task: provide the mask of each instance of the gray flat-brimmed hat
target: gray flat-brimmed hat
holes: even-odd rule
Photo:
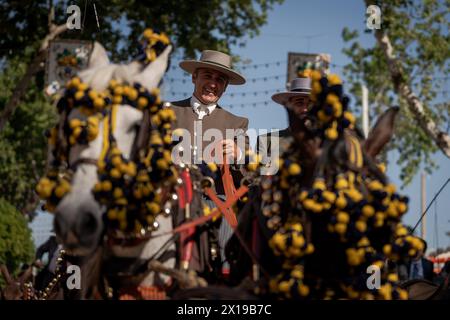
[[[221,52],[212,50],[203,51],[199,60],[185,60],[180,62],[179,65],[182,69],[191,74],[198,68],[207,68],[216,70],[226,75],[229,79],[229,84],[236,85],[243,85],[246,81],[244,77],[236,71],[232,69],[231,56]]]
[[[296,78],[292,80],[290,86],[289,91],[279,93],[272,95],[272,100],[278,104],[285,105],[289,99],[294,96],[309,96],[311,91],[311,79],[304,77],[302,78]]]

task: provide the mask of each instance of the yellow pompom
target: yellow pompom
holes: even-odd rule
[[[385,189],[388,193],[392,194],[396,192],[396,186],[393,184],[388,184]]]
[[[133,101],[137,99],[138,95],[138,91],[134,88],[129,88],[129,91],[127,95],[130,100]]]
[[[346,198],[342,195],[339,195],[339,196],[336,200],[335,204],[338,208],[343,209],[347,206],[347,202]]]
[[[142,197],[142,192],[139,188],[135,188],[133,191],[133,194],[136,199],[141,199]]]
[[[334,192],[328,191],[324,191],[322,194],[322,195],[325,199],[328,202],[332,204],[335,202],[336,198],[336,196]]]
[[[377,180],[373,180],[375,181],[371,181],[368,186],[370,190],[375,191],[381,190],[383,187],[383,185]]]
[[[394,282],[398,282],[399,280],[399,278],[397,274],[393,273],[392,273],[390,274],[389,274],[387,278],[388,280],[389,281]]]
[[[137,102],[138,108],[142,109],[146,107],[148,104],[148,99],[144,97],[140,97]]]
[[[405,227],[401,227],[396,230],[396,235],[400,237],[401,236],[406,236],[408,233],[407,229]]]
[[[68,191],[65,187],[60,185],[61,186],[56,187],[55,189],[55,193],[56,197],[61,198],[65,195]]]
[[[97,109],[101,109],[105,106],[105,102],[104,99],[100,98],[96,98],[94,101],[94,107]]]
[[[290,175],[296,175],[300,174],[301,170],[300,166],[296,163],[293,163],[290,165],[288,170]]]
[[[320,80],[322,76],[320,72],[321,71],[315,70],[311,70],[310,76],[313,81],[318,81]]]
[[[123,95],[124,91],[124,88],[122,86],[118,86],[114,88],[114,94],[115,96],[119,96]]]
[[[69,122],[69,126],[72,130],[73,129],[82,125],[82,121],[78,119],[71,119]]]
[[[121,174],[119,170],[115,168],[113,168],[112,170],[111,168],[110,175],[111,177],[116,178],[116,179],[121,177]]]
[[[130,176],[135,176],[137,171],[136,164],[132,162],[128,163],[128,164],[126,173]]]
[[[338,131],[336,129],[332,128],[329,128],[325,130],[326,137],[331,140],[336,140],[338,137]]]
[[[306,199],[308,195],[308,192],[304,190],[300,193],[299,198],[299,200],[302,201]]]
[[[153,34],[153,30],[149,28],[148,28],[144,30],[143,35],[146,38],[150,38]]]
[[[103,191],[107,192],[111,191],[112,187],[112,183],[110,181],[106,180],[106,181],[101,182],[102,188]]]
[[[313,184],[313,188],[316,189],[322,190],[322,191],[326,189],[326,185],[324,180],[322,179],[316,179]]]
[[[330,74],[328,77],[328,82],[329,86],[338,85],[342,84],[342,82],[339,76],[335,74]]]
[[[109,86],[112,88],[114,88],[118,85],[118,81],[114,79],[113,79],[109,81]]]
[[[94,90],[89,90],[88,95],[91,100],[94,100],[98,97],[98,93]]]
[[[399,296],[400,300],[408,300],[408,292],[405,290],[397,288],[399,289],[397,289]]]
[[[114,199],[115,198],[121,198],[123,196],[123,192],[121,188],[118,188],[116,187],[113,192]]]
[[[366,205],[362,208],[362,212],[364,216],[368,217],[368,218],[373,216],[375,213],[375,209],[370,205]]]
[[[80,91],[84,91],[88,89],[88,85],[85,83],[82,83],[78,84],[78,90]]]
[[[327,95],[326,100],[325,102],[330,105],[332,105],[340,101],[339,100],[339,99],[337,95],[333,93],[331,93]]]
[[[279,250],[283,251],[286,250],[286,244],[285,237],[283,234],[279,233],[275,233],[269,242],[273,245]]]
[[[109,212],[107,213],[109,221],[110,220],[117,220],[118,217],[117,212],[115,209],[111,209],[107,211]]]
[[[367,230],[367,226],[366,222],[360,220],[355,223],[355,226],[356,228],[359,232],[363,233]]]
[[[406,212],[407,210],[407,205],[403,202],[399,202],[397,206],[397,209],[400,214],[402,214]]]
[[[305,199],[302,204],[303,204],[303,207],[307,210],[311,210],[313,209],[315,205],[315,201],[312,199]]]
[[[158,159],[156,162],[158,169],[165,170],[166,170],[170,167],[169,166],[166,160],[164,159]]]
[[[344,189],[348,188],[348,181],[342,176],[340,177],[338,177],[336,182],[335,184],[335,188],[338,189]]]
[[[301,248],[304,246],[305,242],[305,240],[303,236],[298,235],[294,234],[292,239],[292,243],[294,247]]]
[[[387,256],[389,256],[391,254],[392,250],[392,246],[389,244],[387,244],[383,246],[383,253]]]
[[[347,229],[347,225],[343,223],[337,223],[335,226],[335,230],[337,233],[342,235],[345,234],[345,233]]]
[[[352,124],[356,123],[355,122],[355,118],[354,115],[350,112],[349,111],[345,111],[344,113],[344,117]]]
[[[156,203],[152,202],[152,203],[147,204],[147,207],[151,214],[155,215],[160,212],[160,206]]]
[[[79,87],[77,86],[81,83],[80,78],[76,77],[74,77],[74,79],[73,77],[69,83],[71,87]]]
[[[336,102],[332,105],[334,117],[338,118],[341,117],[343,109],[342,106],[342,105],[339,101],[337,102]]]
[[[84,91],[78,91],[74,94],[76,95],[74,96],[76,100],[78,100],[82,99],[84,95]]]
[[[367,237],[362,237],[357,243],[358,246],[363,247],[368,246],[370,245],[370,241],[369,240]],[[363,254],[363,251],[359,251],[362,252]]]
[[[350,217],[348,213],[344,212],[343,213],[342,211],[338,213],[337,217],[337,221],[340,223],[348,224],[348,223],[350,219]]]
[[[330,120],[330,116],[327,115],[323,110],[319,110],[317,114],[319,120],[323,122],[328,122]]]
[[[121,104],[122,102],[122,96],[118,95],[115,95],[113,98],[113,103],[116,104]]]
[[[207,164],[208,168],[213,172],[216,172],[218,169],[216,164],[212,162],[211,162]]]
[[[312,84],[312,92],[311,90],[312,96],[317,95],[318,95],[322,92],[322,88],[319,82],[317,81],[313,81]]]
[[[83,128],[81,127],[77,127],[73,129],[73,133],[72,133],[75,138],[78,138],[82,132],[83,130]]]
[[[298,291],[300,295],[304,297],[308,295],[309,293],[309,287],[303,284],[300,284],[298,287]]]
[[[290,290],[292,285],[292,281],[282,281],[279,283],[278,290],[283,293],[288,293]]]

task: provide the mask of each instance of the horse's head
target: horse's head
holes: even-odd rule
[[[368,268],[383,268],[385,260],[400,261],[415,254],[422,246],[419,240],[408,234],[407,229],[401,225],[401,219],[407,210],[408,199],[396,192],[396,188],[375,163],[374,158],[391,138],[397,108],[392,108],[383,114],[365,141],[356,126],[355,119],[348,106],[349,100],[343,93],[341,80],[335,75],[324,77],[319,73],[313,73],[311,98],[313,106],[306,116],[300,117],[288,109],[290,128],[295,141],[279,160],[280,169],[276,175],[265,178],[261,184],[261,213],[260,222],[265,225],[264,234],[270,237],[269,244],[274,254],[280,257],[279,271],[275,268],[276,275],[270,281],[270,292],[289,298],[303,298],[402,299],[407,298],[407,292],[398,287],[398,275],[387,267],[381,271],[380,290],[370,290],[366,285]]]
[[[55,211],[55,231],[59,241],[69,250],[78,255],[85,255],[97,247],[104,231],[103,216],[105,209],[94,196],[93,191],[98,181],[100,169],[105,170],[106,153],[120,151],[120,158],[125,162],[135,155],[140,144],[141,128],[150,122],[148,117],[143,121],[145,109],[157,95],[149,95],[152,90],[157,89],[167,68],[171,48],[169,44],[148,66],[136,61],[126,65],[111,64],[104,49],[99,43],[95,43],[88,68],[69,82],[65,95],[59,102],[60,122],[51,135],[56,143],[50,154],[49,161],[60,165],[65,162],[69,170],[64,178],[58,178],[54,181],[47,179],[46,183],[38,185],[38,191],[45,193],[46,184],[50,185],[59,179],[56,188],[47,190],[47,199],[59,197]],[[124,174],[126,179],[136,175],[136,168],[132,164],[120,163],[119,174]]]
[[[318,164],[321,160],[326,162],[318,165],[336,166],[345,167],[352,166],[352,163],[348,163],[350,155],[354,147],[348,138],[350,136],[356,137],[357,148],[361,149],[361,156],[367,157],[367,161],[373,162],[387,144],[393,138],[395,121],[399,108],[397,107],[391,107],[386,110],[377,120],[375,124],[371,129],[367,138],[365,139],[358,128],[354,126],[344,129],[345,133],[338,136],[334,143],[324,143],[326,136],[320,133],[318,113],[312,114],[314,111],[300,116],[288,108],[286,110],[288,114],[289,124],[295,143],[295,147],[299,152],[302,159],[302,163],[306,170],[305,174],[302,182],[311,182]],[[327,153],[321,157],[324,151]],[[354,118],[350,115],[349,118]]]

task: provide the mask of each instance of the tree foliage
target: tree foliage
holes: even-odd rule
[[[31,45],[35,50],[40,47],[40,42],[49,32],[49,3],[53,3],[54,9],[54,23],[58,25],[65,23],[69,15],[66,11],[69,5],[75,4],[79,6],[81,10],[82,30],[69,30],[62,34],[62,38],[93,40],[101,42],[114,58],[127,59],[137,46],[137,37],[147,27],[157,28],[167,33],[178,48],[183,48],[187,56],[193,56],[195,51],[207,49],[216,49],[228,51],[231,45],[240,44],[239,39],[246,35],[253,36],[257,34],[259,29],[266,21],[268,11],[273,8],[274,4],[283,2],[283,0],[230,0],[226,1],[218,0],[205,1],[201,0],[182,1],[176,0],[132,0],[86,1],[82,0],[74,1],[54,1],[42,0],[10,1],[0,0],[0,29],[4,31],[4,36],[0,37],[1,56],[16,56]],[[93,2],[99,19],[100,31],[97,26]]]
[[[417,96],[420,100],[424,107],[426,117],[436,123],[441,131],[448,134],[450,122],[450,105],[446,100],[445,92],[448,88],[449,79],[450,37],[449,33],[450,1],[427,0],[423,1],[403,0],[379,1],[382,22],[381,29],[384,35],[388,36],[394,52],[401,64],[403,80]],[[439,149],[430,136],[418,124],[417,115],[412,112],[404,98],[397,94],[385,53],[376,41],[373,46],[364,47],[359,43],[360,37],[357,31],[352,31],[346,28],[342,33],[343,39],[346,43],[346,47],[343,51],[352,60],[344,69],[352,92],[360,104],[361,90],[361,83],[365,83],[369,89],[369,100],[372,106],[371,118],[375,117],[389,106],[400,105],[401,112],[397,120],[395,137],[388,149],[400,151],[397,163],[401,168],[401,180],[407,185],[421,167],[430,172],[437,167],[433,159],[433,154]],[[371,30],[366,30],[367,33],[375,33]]]
[[[47,139],[44,134],[46,130],[56,123],[56,110],[44,97],[39,86],[35,81],[30,88],[27,94],[14,113],[5,129],[0,134],[0,177],[0,195],[20,210],[33,210],[26,205],[35,203],[35,197],[34,188],[39,178],[43,173],[46,161]],[[11,92],[17,80],[24,72],[25,64],[15,59],[11,59],[7,66],[0,75],[0,110],[10,97]],[[35,79],[39,82],[44,74],[39,74]]]
[[[11,274],[16,275],[19,271],[22,264],[29,264],[33,262],[34,256],[34,246],[31,235],[31,231],[28,227],[25,217],[9,203],[0,197],[0,264],[5,264]],[[1,277],[0,282],[3,283],[3,278]]]

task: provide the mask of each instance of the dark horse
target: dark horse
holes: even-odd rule
[[[351,244],[341,242],[326,235],[330,227],[330,221],[336,217],[308,213],[302,208],[297,211],[302,225],[305,242],[313,243],[315,248],[314,254],[305,256],[298,269],[288,274],[282,272],[287,262],[286,255],[274,253],[274,231],[271,224],[281,222],[273,219],[264,209],[264,202],[269,189],[265,185],[267,178],[263,178],[249,190],[249,201],[239,215],[239,221],[237,232],[228,243],[226,251],[231,267],[230,278],[235,286],[248,279],[250,275],[262,285],[257,286],[261,296],[274,289],[288,298],[298,296],[307,296],[309,289],[299,281],[293,285],[294,272],[303,273],[308,268],[310,283],[314,283],[312,290],[320,291],[323,285],[345,291],[349,283],[358,279],[360,286],[341,294],[322,292],[319,296],[323,298],[353,298],[371,299],[375,297],[371,292],[358,295],[357,290],[365,291],[361,284],[367,285],[364,276],[357,273],[350,274],[345,266],[345,251]],[[321,107],[314,106],[316,113],[310,111],[306,116],[298,117],[288,109],[289,123],[294,140],[288,152],[281,158],[286,158],[293,154],[297,156],[294,160],[300,164],[302,173],[296,181],[300,188],[294,185],[286,187],[292,198],[302,194],[302,190],[317,191],[317,181],[324,181],[324,189],[334,184],[340,173],[347,172],[359,176],[360,182],[355,184],[362,198],[372,199],[367,181],[379,180],[383,185],[388,185],[387,178],[375,161],[376,157],[393,136],[395,118],[399,110],[398,106],[388,109],[378,120],[366,139],[356,127],[346,128],[338,138],[328,140],[316,130]],[[448,299],[448,280],[439,285],[423,280],[409,281],[399,286],[400,290],[391,292],[392,287],[398,285],[398,279],[395,270],[389,270],[389,285],[378,291],[384,292],[378,298],[391,299],[406,298],[405,291],[411,299]],[[393,242],[394,229],[398,226],[399,219],[388,228],[372,228],[371,233],[367,233],[373,243],[386,243],[387,238]],[[382,247],[374,245],[372,252],[388,252],[390,245]],[[354,209],[346,207],[352,221],[355,213]],[[281,206],[278,211],[299,209],[287,206]],[[382,260],[382,254],[377,254],[377,259]],[[288,245],[295,238],[288,238]],[[355,152],[359,155],[360,159],[355,159]],[[389,269],[381,262],[380,267],[384,265],[384,270]],[[405,234],[402,236],[411,239],[411,236]],[[364,273],[365,269],[360,269],[360,274]],[[367,227],[363,223],[362,230]],[[403,254],[398,252],[397,258]],[[273,281],[274,277],[278,282]]]

